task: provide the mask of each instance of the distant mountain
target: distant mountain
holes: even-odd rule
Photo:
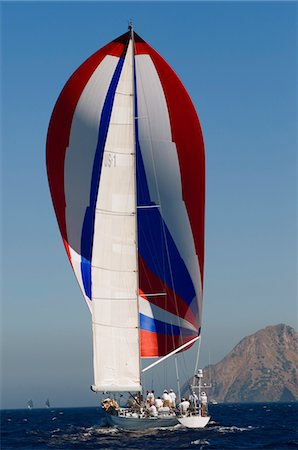
[[[292,327],[282,324],[274,326],[269,326],[241,340],[228,355],[218,363],[205,368],[203,382],[208,383],[211,377],[212,388],[208,390],[208,397],[218,402],[261,402],[298,401],[298,334]]]

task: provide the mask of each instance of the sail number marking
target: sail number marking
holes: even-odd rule
[[[105,153],[104,162],[104,166],[109,168],[114,167],[116,167],[116,154],[112,153]]]

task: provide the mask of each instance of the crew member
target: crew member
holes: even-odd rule
[[[149,415],[153,417],[157,416],[158,414],[156,406],[153,404],[149,407],[148,412],[149,410]]]
[[[171,405],[171,397],[169,395],[168,391],[165,389],[162,396],[163,404],[164,407],[170,407]]]
[[[151,391],[147,390],[146,405],[146,407],[148,407],[152,405],[154,405],[155,398],[154,395],[154,390]]]
[[[157,412],[162,406],[163,408],[163,402],[161,398],[159,397],[158,396],[155,400],[155,407],[157,408]]]
[[[171,401],[171,407],[174,408],[176,407],[176,395],[174,391],[172,390],[174,389],[170,389],[169,394]]]
[[[183,415],[187,415],[190,405],[190,402],[184,398],[182,398],[182,400],[180,404],[179,405],[179,409],[181,410],[181,414]]]
[[[205,392],[202,392],[200,395],[201,408],[201,412],[202,416],[206,416],[207,414],[207,396]]]
[[[197,411],[196,410],[196,406],[198,401],[198,397],[195,392],[194,390],[190,395],[189,397],[190,405],[190,410],[193,412]]]

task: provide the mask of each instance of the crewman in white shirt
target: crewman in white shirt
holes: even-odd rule
[[[171,401],[171,407],[174,408],[176,407],[176,395],[174,391],[172,390],[174,389],[170,389],[169,394]]]
[[[155,405],[151,405],[149,408],[149,415],[153,417],[158,415],[156,406]]]
[[[202,392],[200,396],[200,401],[203,403],[207,404],[207,396],[205,392]]]
[[[207,416],[207,396],[205,392],[201,392],[200,396],[201,406],[201,412],[202,416]]]
[[[164,390],[162,397],[163,402],[163,406],[166,407],[170,407],[171,403],[171,396],[170,398],[169,394],[167,390]]]
[[[154,405],[155,398],[154,395],[154,390],[150,391],[147,391],[146,403],[148,407],[149,406]]]
[[[185,415],[187,414],[189,409],[190,403],[189,401],[184,398],[182,398],[182,400],[180,404],[179,405],[179,409],[180,409],[182,414]]]
[[[163,402],[161,398],[159,397],[155,399],[155,406],[157,409],[158,410],[163,406]]]

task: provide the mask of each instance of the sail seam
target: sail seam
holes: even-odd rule
[[[118,155],[133,156],[134,154],[135,153],[122,152],[115,150],[114,149],[109,151],[109,146],[108,144],[105,148],[105,153],[112,153],[117,155],[120,154]],[[111,149],[113,148],[112,146]],[[129,125],[131,125],[130,123]]]
[[[119,94],[120,95],[133,97],[133,95],[132,94],[123,92],[116,90],[116,94]]]
[[[111,125],[123,126],[132,125],[132,122],[110,122],[110,126]]]
[[[118,272],[129,273],[134,273],[138,271],[134,270],[128,270],[118,269],[114,269],[106,268],[92,264],[92,268],[94,268],[107,271],[118,273]]]
[[[96,208],[96,212],[100,214],[108,215],[119,216],[125,216],[129,217],[134,216],[137,214],[134,212],[129,213],[123,212],[111,211],[100,209],[102,208]]]
[[[139,326],[134,326],[132,327],[133,326],[128,327],[130,326],[125,326],[106,324],[101,323],[92,321],[92,324],[97,326],[113,328],[122,329],[137,329],[138,327]]]
[[[138,297],[136,296],[134,297],[127,298],[121,297],[93,297],[94,300],[115,300],[119,301],[117,300],[129,301],[133,301],[135,302]]]

